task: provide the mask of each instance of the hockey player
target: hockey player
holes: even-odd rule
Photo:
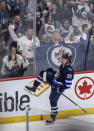
[[[34,87],[33,88],[28,86],[26,86],[26,90],[27,89],[31,91],[35,92],[39,84],[43,81],[44,81],[50,84],[51,86],[51,93],[49,99],[50,99],[51,111],[51,118],[45,122],[48,124],[50,124],[54,122],[58,111],[57,103],[60,96],[64,91],[66,89],[70,88],[72,84],[72,80],[74,76],[74,72],[71,65],[71,55],[68,53],[63,53],[61,61],[61,65],[60,65],[58,74],[55,78],[55,73],[56,73],[52,68],[48,68],[46,71],[45,73],[45,71],[41,71],[38,76],[34,83]]]

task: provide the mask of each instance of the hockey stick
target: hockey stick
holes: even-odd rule
[[[75,102],[67,96],[65,94],[61,93],[61,95],[62,95],[74,104],[78,107],[83,111],[86,113],[88,112],[80,106]],[[46,81],[44,82],[47,84],[48,84],[54,88],[55,87],[51,85]]]
[[[69,100],[74,104],[80,108],[80,109],[86,113],[88,112],[81,107],[75,102],[65,95],[66,94],[60,93],[62,95]],[[52,88],[56,88],[49,83],[50,82],[45,81],[44,82],[50,86],[52,86]]]
[[[70,101],[77,106],[83,111],[86,113],[88,112],[80,106],[68,97],[64,94],[62,92],[61,95],[62,95]]]

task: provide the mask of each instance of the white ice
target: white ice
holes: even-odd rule
[[[94,131],[94,115],[86,115],[82,116],[71,117],[68,119],[64,119],[56,120],[54,124],[48,125],[45,124],[45,121],[30,122],[29,125],[29,131]],[[26,131],[26,124],[24,121],[23,123],[7,124],[1,124],[0,127],[0,131]]]

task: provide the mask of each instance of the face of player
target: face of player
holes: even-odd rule
[[[68,61],[66,58],[62,58],[62,64],[63,66],[67,65]]]

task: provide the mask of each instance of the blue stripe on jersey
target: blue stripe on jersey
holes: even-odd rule
[[[72,80],[65,80],[65,84],[67,88],[70,88],[72,83]]]
[[[67,83],[65,82],[66,85],[71,85],[73,83],[71,82],[72,83]]]
[[[57,86],[62,86],[63,84],[62,83],[57,81],[58,80],[53,80],[54,84]]]
[[[43,78],[38,75],[37,79],[41,80],[42,82],[43,80]]]
[[[37,79],[35,80],[38,81],[39,83],[43,82],[41,80]]]
[[[72,80],[65,80],[66,83],[72,83]]]
[[[66,87],[70,88],[71,86],[71,84],[68,85],[66,84],[65,83]]]

